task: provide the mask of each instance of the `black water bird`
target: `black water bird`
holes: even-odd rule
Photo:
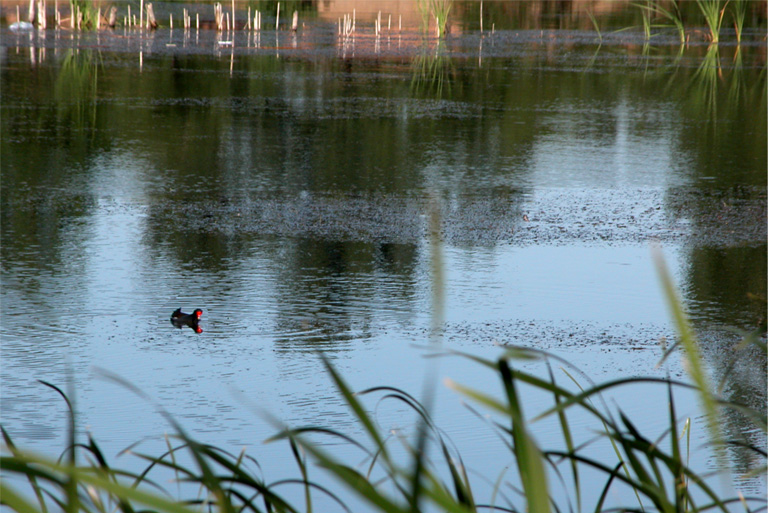
[[[185,326],[189,327],[197,333],[201,333],[204,331],[199,327],[199,323],[203,310],[198,308],[191,314],[183,313],[180,308],[173,312],[170,319],[172,324],[177,328],[181,328]]]

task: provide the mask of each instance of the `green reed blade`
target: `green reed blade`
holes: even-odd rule
[[[685,365],[689,375],[696,386],[703,406],[709,432],[716,447],[716,455],[721,468],[725,468],[725,457],[721,446],[722,436],[719,419],[719,408],[710,385],[710,381],[691,326],[667,268],[659,247],[653,247],[653,257],[656,267],[672,317],[685,353]]]

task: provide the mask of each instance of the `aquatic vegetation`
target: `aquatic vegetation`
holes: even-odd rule
[[[740,45],[747,9],[747,0],[731,0],[731,9],[737,41]]]
[[[71,27],[79,30],[82,29],[96,29],[97,27],[99,12],[92,2],[89,2],[85,0],[71,0],[70,5]]]
[[[603,40],[602,33],[595,17],[591,11],[587,10],[587,14],[595,29],[598,35],[600,43],[601,41],[601,44]]]
[[[411,86],[411,91],[429,94],[437,98],[442,98],[444,91],[450,94],[451,88],[450,76],[452,69],[452,64],[451,57],[439,47],[432,53],[423,53],[415,56],[411,64],[412,75]]]
[[[438,38],[445,35],[446,31],[448,16],[453,4],[453,0],[418,0],[417,6],[421,17],[421,25],[423,33],[428,31],[431,18],[435,18],[436,26],[436,35]]]
[[[645,40],[648,41],[651,37],[651,15],[650,2],[647,2],[645,6],[641,6],[641,15],[643,30],[645,36]]]
[[[719,79],[722,75],[722,70],[720,62],[720,51],[719,46],[713,44],[708,47],[706,54],[699,67],[694,75],[693,79],[692,97],[696,99],[705,110],[710,120],[716,120],[718,93],[718,87]]]
[[[707,37],[712,43],[718,43],[726,11],[729,11],[733,20],[737,43],[741,42],[748,6],[747,0],[696,0],[699,16],[694,16],[695,12],[688,12],[687,24],[691,24],[693,19],[699,20],[703,19],[709,30]],[[665,2],[658,0],[647,0],[642,3],[633,3],[632,5],[640,9],[642,25],[646,40],[650,38],[652,26],[660,28],[670,27],[675,29],[681,43],[686,43],[689,36],[686,32],[686,24],[683,20],[683,9],[681,5],[681,0],[673,0],[669,2]],[[655,23],[654,17],[666,20],[667,23]]]
[[[67,50],[60,70],[57,76],[54,88],[54,97],[59,107],[59,116],[69,117],[75,127],[84,127],[87,121],[93,124],[96,114],[96,103],[100,58],[99,54],[90,50]]]
[[[725,6],[721,0],[695,0],[701,11],[710,30],[710,38],[713,43],[719,43],[720,33],[725,11]]]
[[[682,16],[679,4],[679,0],[674,0],[671,2],[672,8],[667,10],[659,1],[648,0],[645,4],[632,4],[641,9],[643,16],[643,24],[646,35],[646,39],[650,39],[650,15],[654,13],[669,20],[671,24],[677,31],[681,43],[684,43],[686,38],[684,25],[682,21]]]

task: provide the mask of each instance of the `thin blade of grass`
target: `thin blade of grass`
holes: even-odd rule
[[[574,452],[574,446],[572,436],[565,411],[558,411],[558,417],[568,453],[569,452]],[[573,477],[576,496],[576,501],[577,511],[581,513],[581,493],[580,480],[577,462],[570,460],[571,470]],[[553,385],[557,382],[549,362],[547,362],[547,368],[550,380]],[[560,404],[561,400],[559,393],[554,392],[555,405]]]
[[[306,512],[312,512],[311,491],[310,493],[308,474],[306,463],[301,454],[298,443],[296,442],[294,438],[289,438],[289,442],[293,456],[299,468],[304,486]]]
[[[44,512],[48,511],[46,507],[45,498],[37,482],[35,474],[26,474],[27,479],[34,492],[38,502],[39,510]],[[0,432],[2,432],[2,436],[5,443],[8,448],[15,457],[17,449],[9,434],[7,432],[4,427],[0,426]],[[4,497],[0,496],[0,500]]]
[[[528,433],[516,389],[514,373],[504,359],[498,361],[498,368],[507,397],[512,426],[511,428],[519,472],[527,502],[527,511],[541,513],[547,512],[551,510],[543,457],[538,447]]]
[[[671,277],[660,249],[654,245],[652,250],[655,264],[673,320],[686,356],[685,363],[687,371],[692,380],[697,387],[711,437],[716,447],[716,457],[721,468],[726,468],[724,453],[721,444],[723,439],[719,419],[719,411],[705,366],[699,350],[698,345],[691,326]]]
[[[595,508],[595,513],[601,513],[603,510],[603,505],[609,491],[610,487],[617,475],[619,471],[623,466],[623,462],[619,462],[613,470],[608,479],[602,491],[599,499],[597,504]]]
[[[90,485],[116,497],[132,500],[160,511],[169,512],[189,512],[190,510],[184,505],[129,486],[125,486],[82,467],[73,467],[67,464],[61,464],[54,461],[25,451],[17,458],[0,457],[0,466],[5,470],[32,471],[39,477],[58,485],[61,489],[66,488],[66,482],[70,480],[85,485]]]
[[[672,468],[672,472],[675,484],[675,509],[679,512],[685,512],[686,486],[685,476],[683,472],[683,457],[680,449],[677,425],[675,405],[671,385],[668,388],[668,394],[670,433],[670,444],[672,456],[676,464]]]
[[[376,448],[382,450],[382,456],[387,463],[391,463],[383,441],[374,424],[351,390],[344,381],[325,356],[321,356],[323,363],[337,388],[348,405],[354,413],[357,419],[365,429],[371,439],[375,442]]]

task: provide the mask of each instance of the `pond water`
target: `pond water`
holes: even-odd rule
[[[685,377],[679,354],[657,369],[663,345],[676,337],[651,257],[651,243],[660,245],[691,316],[714,380],[725,382],[725,395],[766,413],[766,355],[749,354],[730,370],[732,347],[765,316],[766,272],[766,46],[756,33],[741,45],[692,43],[682,49],[665,35],[646,48],[636,31],[607,37],[601,45],[590,31],[504,28],[454,30],[441,42],[410,29],[375,37],[369,23],[352,38],[339,38],[334,18],[317,15],[296,31],[118,30],[111,32],[14,32],[1,27],[2,281],[2,423],[19,445],[57,455],[65,446],[66,410],[60,398],[35,380],[72,387],[81,431],[90,431],[110,455],[148,436],[144,450],[162,452],[168,423],[152,404],[105,378],[104,370],[123,377],[150,395],[199,439],[237,452],[246,445],[272,480],[299,476],[285,444],[262,444],[276,429],[258,414],[263,409],[287,424],[328,426],[361,435],[318,358],[322,351],[355,390],[388,384],[417,395],[436,385],[435,417],[479,479],[477,497],[488,496],[510,457],[492,431],[462,405],[458,394],[442,386],[443,377],[494,393],[499,379],[461,357],[427,358],[433,345],[495,359],[505,344],[532,346],[567,359],[594,381],[638,375]],[[666,390],[646,387],[613,391],[610,398],[655,438],[667,427]],[[409,431],[415,418],[403,405],[370,402],[381,428]],[[168,318],[176,308],[203,309],[201,333],[173,327]],[[726,420],[728,435],[765,448],[765,436],[737,417]],[[695,418],[698,442],[706,436],[696,398],[681,392],[678,416]],[[765,478],[739,478],[733,486],[748,495],[766,496]],[[535,434],[544,448],[559,445],[557,428],[543,421]],[[753,456],[734,451],[728,458],[737,475],[755,465]],[[692,463],[710,472],[718,468],[709,452],[697,452]],[[430,220],[439,219],[441,239],[430,238]],[[587,438],[600,428],[578,425]],[[338,510],[326,499],[315,509]],[[519,365],[542,373],[540,363]],[[526,414],[536,415],[536,398]]]

